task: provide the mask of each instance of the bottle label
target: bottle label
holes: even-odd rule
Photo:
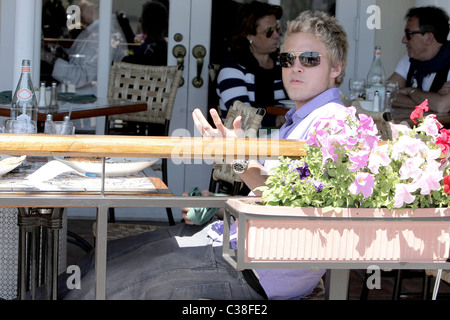
[[[30,73],[30,66],[22,66],[22,73]]]
[[[20,90],[19,90],[17,94],[18,99],[23,101],[27,101],[31,99],[32,97],[32,93],[29,89],[25,88],[24,88]]]

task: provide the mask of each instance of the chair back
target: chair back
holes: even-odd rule
[[[373,118],[374,121],[377,126],[377,128],[382,140],[388,140],[392,139],[392,132],[390,124],[393,121],[387,121],[385,118],[385,112],[375,112],[366,110],[362,108],[358,100],[351,101],[351,105],[355,107],[358,114],[361,113],[361,114],[365,114]]]
[[[164,124],[171,119],[177,91],[181,81],[182,71],[176,66],[153,66],[143,65],[121,62],[115,62],[112,66],[110,72],[108,94],[108,98],[129,100],[134,102],[141,101],[145,101],[148,107],[147,111],[109,116],[109,120],[121,120],[151,123]]]
[[[265,110],[261,108],[255,108],[239,101],[235,101],[228,111],[227,116],[224,122],[225,127],[232,129],[233,127],[233,122],[238,116],[242,116],[241,122],[244,133],[244,137],[249,138],[256,138],[258,130],[260,126],[265,113]],[[213,165],[212,179],[216,181],[224,181],[233,184],[236,182],[242,183],[242,179],[234,173],[230,165],[224,161],[216,161]]]

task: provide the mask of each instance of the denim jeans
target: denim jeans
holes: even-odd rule
[[[263,298],[247,284],[241,272],[236,270],[222,258],[222,247],[213,247],[206,233],[210,225],[203,227],[182,224],[176,226],[150,232],[135,236],[109,242],[106,287],[106,299],[113,299],[229,299],[251,299],[258,300]],[[64,290],[64,278],[60,283],[60,290],[65,299],[95,299],[95,282],[94,255],[90,254],[78,264],[82,270],[81,289]]]

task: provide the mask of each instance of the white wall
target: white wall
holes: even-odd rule
[[[13,67],[14,53],[14,29],[15,31],[14,15],[15,5],[14,0],[0,0],[0,69],[1,73],[0,82],[0,91],[12,90]]]
[[[415,6],[415,0],[409,0],[393,1],[391,0],[377,0],[377,5],[379,5],[381,10],[381,28],[375,32],[375,45],[380,45],[382,50],[382,59],[386,77],[389,77],[393,72],[397,63],[403,55],[407,53],[405,45],[401,43],[404,33],[405,21],[404,17],[409,8]]]

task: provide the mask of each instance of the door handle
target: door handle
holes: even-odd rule
[[[201,79],[201,74],[204,62],[204,58],[206,55],[206,48],[201,45],[197,45],[193,48],[192,52],[193,56],[197,59],[197,76],[193,79],[192,83],[195,88],[200,88],[203,84],[204,82],[202,78]]]
[[[174,45],[172,52],[173,56],[177,59],[177,64],[179,68],[184,68],[184,58],[186,55],[186,48],[182,45],[176,45],[175,47]],[[182,77],[180,81],[180,85],[178,86],[182,87],[184,83],[184,78]]]

